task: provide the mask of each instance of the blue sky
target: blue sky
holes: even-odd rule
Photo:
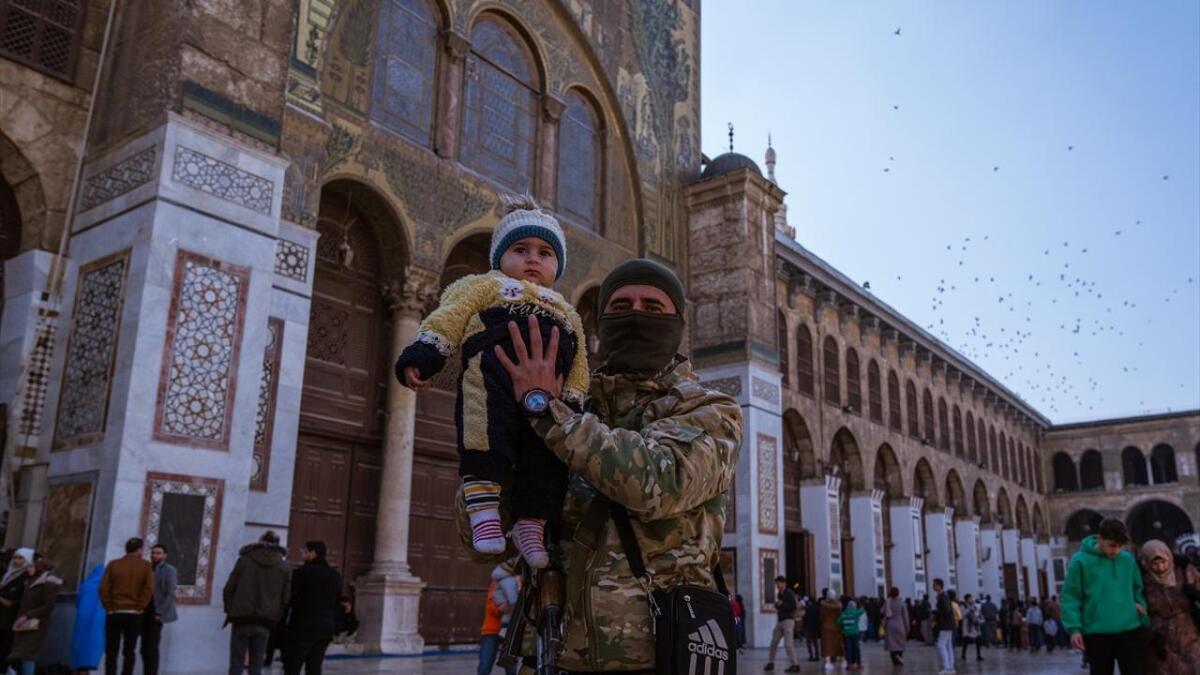
[[[705,0],[702,11],[702,141],[709,157],[728,150],[727,122],[735,124],[735,149],[761,163],[769,131],[779,157],[777,171],[798,241],[859,282],[870,281],[872,292],[978,363],[1056,422],[1200,407],[1200,3],[1185,0],[1149,3],[1016,1],[887,3]]]

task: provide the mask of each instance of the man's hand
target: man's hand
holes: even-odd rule
[[[405,384],[410,388],[416,390],[422,390],[428,386],[429,381],[420,379],[419,370],[416,366],[407,366],[404,371],[406,381]]]
[[[1084,640],[1081,633],[1075,633],[1071,635],[1070,643],[1072,647],[1079,650],[1084,650],[1085,648]]]
[[[527,392],[533,389],[541,389],[546,391],[554,398],[559,398],[562,388],[562,377],[555,374],[555,366],[559,341],[559,330],[557,326],[551,328],[549,343],[544,350],[537,317],[531,314],[528,318],[530,338],[530,350],[527,349],[518,327],[514,320],[507,323],[517,361],[514,365],[500,345],[495,346],[494,351],[499,361],[512,378],[515,398],[520,401]]]

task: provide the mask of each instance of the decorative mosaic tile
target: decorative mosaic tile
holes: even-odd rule
[[[156,146],[151,146],[92,176],[84,186],[80,210],[85,212],[147,183],[153,178],[156,155]]]
[[[277,239],[274,273],[302,282],[306,282],[308,273],[309,249],[303,245],[284,239]]]
[[[38,437],[41,433],[44,410],[47,394],[52,356],[56,337],[59,312],[48,308],[39,308],[34,335],[34,341],[19,399],[21,403],[18,428],[19,434],[26,437]],[[28,446],[35,444],[23,443],[16,449],[19,456],[31,456],[35,449]]]
[[[213,571],[218,540],[224,481],[219,479],[149,472],[146,477],[142,527],[147,549],[160,542],[171,545],[172,562],[180,573],[175,600],[180,604],[208,605],[211,599]],[[182,517],[170,518],[178,512],[164,512],[164,504],[172,497],[188,498],[199,507],[191,513],[181,513]]]
[[[129,254],[127,250],[93,262],[83,267],[80,272],[57,415],[54,448],[97,442],[104,434],[108,407],[112,371],[117,345]]]
[[[172,174],[172,180],[243,207],[269,215],[272,205],[273,183],[269,180],[186,147],[179,144],[176,149]]]
[[[773,534],[778,534],[777,487],[777,472],[776,467],[777,441],[774,437],[764,434],[757,434],[758,499],[758,528],[760,533]]]
[[[281,354],[284,323],[282,318],[272,317],[268,319],[267,343],[264,350],[256,416],[252,472],[249,485],[251,490],[267,491],[272,432],[274,421],[276,395],[279,381],[278,372]]]
[[[751,377],[752,393],[754,397],[767,402],[773,405],[779,404],[779,389],[774,385],[757,377]]]
[[[180,250],[177,258],[174,289],[167,329],[154,432],[156,440],[216,449],[228,449],[229,429],[235,392],[237,362],[242,337],[249,270]]]
[[[741,377],[727,377],[714,380],[701,382],[701,384],[704,388],[715,390],[735,398],[739,396],[742,392]]]

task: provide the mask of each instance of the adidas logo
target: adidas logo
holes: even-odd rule
[[[727,643],[716,619],[709,619],[706,623],[701,625],[697,631],[688,635],[688,651],[691,655],[689,665],[688,675],[724,675],[725,665],[730,657]],[[713,670],[713,664],[715,660],[717,667],[714,674]],[[701,658],[704,666],[699,670]]]

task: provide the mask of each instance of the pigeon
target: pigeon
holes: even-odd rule
[[[1165,181],[1169,179],[1169,175],[1165,175],[1161,178]]]
[[[998,172],[999,168],[998,166],[993,166],[993,170],[994,172]]]
[[[894,31],[894,35],[896,36],[900,36],[901,34],[901,28],[899,27]]]
[[[1073,151],[1074,147],[1073,145],[1068,145],[1067,147],[1068,151]]]

